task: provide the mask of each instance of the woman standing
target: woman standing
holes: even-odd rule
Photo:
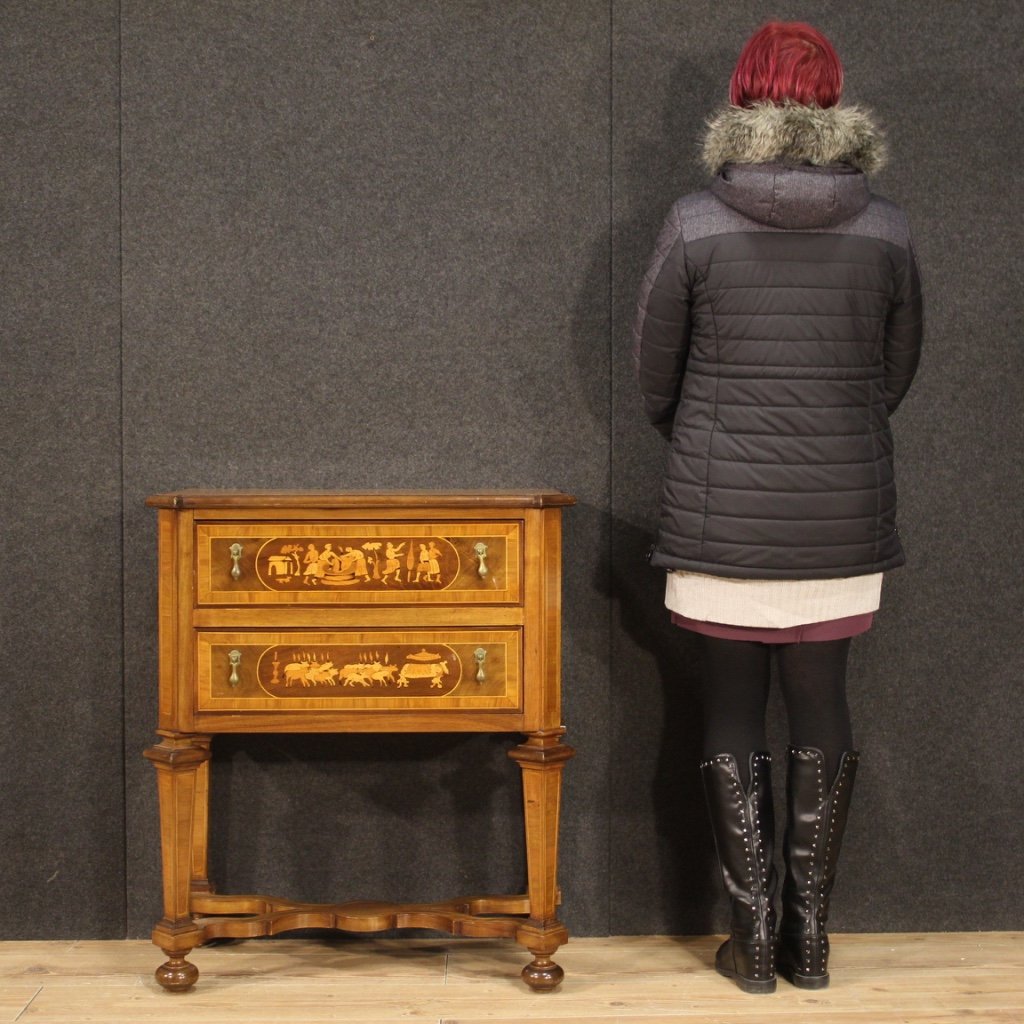
[[[668,570],[666,603],[676,624],[700,634],[705,657],[703,779],[724,880],[732,905],[731,935],[717,953],[716,968],[748,992],[772,992],[777,971],[802,988],[828,985],[827,911],[857,763],[844,687],[850,638],[869,629],[880,599],[882,573],[905,562],[898,534],[890,418],[909,388],[918,363],[922,326],[919,276],[904,213],[869,190],[865,175],[882,165],[881,136],[864,110],[838,106],[844,73],[829,41],[808,24],[772,22],[747,42],[731,80],[730,105],[710,122],[702,155],[714,178],[708,190],[681,198],[670,210],[640,290],[632,348],[648,419],[671,443],[652,565]],[[774,652],[790,728],[781,928],[776,939],[773,806],[764,714]]]

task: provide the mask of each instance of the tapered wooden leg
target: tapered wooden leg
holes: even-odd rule
[[[551,955],[568,939],[567,928],[557,920],[557,862],[561,783],[564,764],[576,752],[561,742],[565,729],[558,728],[528,734],[525,742],[509,752],[509,756],[519,763],[522,770],[526,850],[530,917],[517,932],[517,940],[534,954],[534,960],[522,971],[523,980],[536,991],[549,991],[558,986],[564,975],[562,968],[551,959]]]
[[[165,989],[181,992],[191,987],[198,977],[198,970],[184,958],[200,940],[201,932],[192,919],[189,900],[195,853],[196,802],[200,770],[210,759],[210,738],[195,736],[164,736],[159,744],[146,751],[145,755],[156,767],[160,815],[164,915],[154,928],[153,940],[170,959],[156,971],[156,979]]]

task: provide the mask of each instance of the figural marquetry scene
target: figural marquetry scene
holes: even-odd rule
[[[304,585],[359,586],[379,581],[383,586],[422,584],[448,585],[458,576],[459,556],[452,543],[439,538],[417,543],[410,539],[383,542],[370,540],[336,546],[327,540],[320,549],[315,542],[299,543],[282,544],[276,539],[257,552],[255,563],[260,580],[270,587],[282,587],[301,581]],[[486,565],[487,547],[482,541],[473,546],[478,562],[477,574],[484,580],[489,572]]]
[[[200,526],[197,551],[201,587],[210,603],[229,603],[245,593],[248,602],[274,602],[273,594],[288,594],[296,603],[319,603],[363,599],[372,594],[372,603],[406,602],[412,595],[430,602],[432,593],[447,592],[442,600],[451,600],[451,591],[472,593],[474,601],[513,602],[518,598],[519,568],[519,527],[517,523],[460,524],[431,524],[398,523],[375,531],[363,524],[361,533],[336,525],[330,527],[298,526],[284,529],[274,536],[260,536],[251,528],[213,524]]]
[[[515,630],[446,630],[442,641],[438,634],[421,632],[362,634],[359,642],[348,642],[343,634],[294,634],[284,643],[254,643],[238,642],[258,638],[256,634],[220,636],[205,633],[199,640],[198,708],[210,710],[225,706],[285,710],[336,707],[518,708],[519,704],[519,634]]]

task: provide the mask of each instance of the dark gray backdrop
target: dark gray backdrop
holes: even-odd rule
[[[896,422],[902,525],[910,564],[887,578],[876,628],[854,643],[850,690],[863,766],[833,919],[845,931],[1024,928],[1019,872],[1021,680],[1020,477],[1019,227],[1006,203],[1019,162],[1020,11],[1012,5],[584,0],[533,2],[18,2],[1,5],[0,159],[3,175],[2,363],[3,427],[0,624],[5,659],[0,830],[2,938],[143,936],[160,912],[153,770],[140,758],[155,725],[155,529],[146,494],[182,487],[368,488],[557,487],[578,496],[565,525],[565,720],[579,755],[567,770],[561,861],[566,920],[575,934],[701,932],[724,927],[699,786],[695,647],[665,622],[660,576],[645,566],[664,451],[641,419],[626,351],[633,290],[666,207],[703,182],[693,154],[704,115],[724,99],[730,68],[746,36],[769,16],[810,19],[831,35],[847,65],[847,99],[871,106],[889,130],[893,159],[876,188],[908,207],[928,289],[928,336],[920,375]],[[215,743],[213,874],[223,889],[270,889],[304,899],[427,898],[518,887],[523,879],[518,780],[504,754],[513,737],[225,737]],[[779,708],[771,705],[775,749],[786,742]]]

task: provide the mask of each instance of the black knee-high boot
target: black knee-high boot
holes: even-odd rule
[[[812,989],[827,988],[829,945],[826,926],[842,838],[846,825],[858,759],[857,751],[843,752],[836,778],[829,787],[823,753],[818,749],[790,747],[788,751],[787,820],[783,848],[786,869],[782,895],[783,910],[778,959],[778,972],[798,987]]]
[[[756,994],[773,992],[776,987],[775,962],[776,953],[774,897],[777,877],[773,863],[774,829],[771,777],[771,755],[765,751],[750,754],[750,785],[744,790],[735,756],[728,754],[718,755],[700,764],[724,884],[731,901],[731,935],[716,953],[716,969],[746,992]]]

